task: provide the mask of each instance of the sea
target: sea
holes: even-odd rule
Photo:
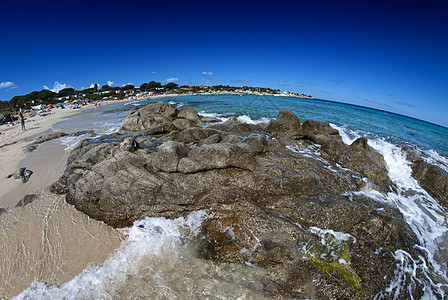
[[[401,147],[405,145],[416,151],[426,162],[436,165],[448,174],[448,128],[391,112],[331,101],[261,95],[197,95],[171,97],[122,103],[100,107],[71,117],[53,126],[54,131],[73,132],[92,129],[99,135],[112,133],[118,130],[130,110],[161,100],[168,102],[180,109],[184,107],[194,108],[201,116],[219,118],[223,123],[231,116],[237,116],[240,121],[253,124],[266,122],[277,117],[279,110],[292,110],[302,122],[309,119],[329,122],[331,126],[339,131],[345,143],[350,144],[359,137],[368,137],[368,144],[384,156],[390,179],[398,186],[394,192],[381,193],[368,187],[358,193],[382,203],[394,206],[403,214],[405,220],[416,234],[419,242],[416,246],[426,254],[415,260],[405,251],[400,249],[395,252],[396,266],[395,276],[385,290],[376,295],[371,295],[373,299],[398,298],[400,289],[412,289],[417,283],[424,286],[423,299],[443,299],[448,297],[448,211],[427,193],[411,175],[410,163]],[[208,211],[197,211],[184,218],[172,220],[161,218],[147,218],[136,222],[132,227],[123,229],[126,238],[119,249],[102,265],[89,267],[70,281],[57,287],[36,280],[15,299],[198,299],[259,299],[263,297],[263,274],[256,266],[236,265],[217,265],[194,257],[195,242],[201,223],[208,215]],[[69,152],[85,136],[60,138]],[[318,146],[307,150],[290,149],[311,156],[319,155]]]

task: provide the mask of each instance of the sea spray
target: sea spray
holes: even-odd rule
[[[156,298],[202,298],[225,299],[242,297],[256,299],[263,296],[259,293],[262,287],[261,281],[262,277],[261,271],[257,268],[228,264],[220,267],[211,262],[195,258],[195,247],[202,221],[208,216],[204,210],[191,213],[188,217],[171,220],[163,218],[147,218],[135,222],[133,226],[124,230],[127,237],[118,251],[100,267],[90,267],[70,281],[58,287],[54,286],[48,286],[43,283],[35,281],[15,299],[107,299],[126,298],[130,299],[143,298],[147,299]]]
[[[381,193],[367,187],[362,191],[357,193],[387,204],[394,206],[403,214],[404,218],[419,239],[420,245],[414,245],[425,253],[425,257],[414,259],[406,251],[398,250],[393,254],[397,262],[396,277],[392,279],[389,288],[376,297],[381,298],[387,295],[397,298],[400,289],[412,289],[417,282],[425,287],[425,293],[423,297],[429,299],[436,295],[443,298],[448,294],[447,260],[439,251],[446,251],[448,228],[446,217],[446,210],[421,187],[415,179],[411,176],[412,172],[410,165],[405,153],[402,149],[380,137],[368,140],[370,146],[383,155],[390,179],[396,186],[396,191],[387,193]],[[332,127],[338,129],[345,143],[350,144],[358,137],[363,136],[362,132],[350,130],[346,127],[340,127],[332,124]]]

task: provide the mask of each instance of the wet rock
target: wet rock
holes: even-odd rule
[[[341,137],[338,130],[331,127],[328,122],[320,122],[312,120],[306,120],[302,125],[303,132],[306,137],[310,138],[313,142],[321,145],[330,140],[337,140],[342,141]]]
[[[298,118],[293,112],[287,110],[283,110],[279,112],[276,120],[271,120],[268,125],[266,129],[268,133],[269,133],[275,137],[280,138],[297,139],[303,137],[303,133],[302,129],[301,124]]]
[[[0,216],[8,211],[7,210],[6,208],[0,208]]]
[[[360,190],[359,179],[354,172],[337,172],[328,168],[328,163],[289,150],[297,144],[309,144],[309,140],[296,140],[304,135],[298,119],[292,112],[282,111],[277,119],[266,126],[267,133],[261,131],[263,126],[247,126],[243,123],[231,122],[210,128],[194,127],[151,136],[148,132],[159,125],[145,130],[142,136],[151,137],[160,147],[123,152],[118,144],[108,143],[96,144],[85,140],[73,150],[64,176],[51,187],[56,192],[66,192],[66,201],[91,217],[115,227],[128,227],[136,220],[146,217],[178,218],[199,210],[207,210],[210,217],[203,222],[198,240],[198,256],[220,263],[239,263],[257,266],[265,271],[266,278],[263,290],[266,296],[284,298],[351,299],[368,299],[385,290],[395,275],[396,265],[393,253],[401,248],[416,259],[423,254],[414,246],[418,240],[395,208],[351,193]],[[316,132],[315,140],[324,141],[321,150],[323,156],[367,176],[379,186],[387,186],[388,179],[383,157],[367,145],[367,139],[360,139],[347,146],[329,130],[321,138],[318,131],[311,130],[307,132],[309,138]],[[407,290],[399,291],[403,298],[420,298],[423,288],[417,283],[411,292]],[[177,112],[166,125],[182,119]],[[316,124],[315,128],[327,129],[326,125]]]
[[[55,139],[59,138],[63,136],[67,136],[67,134],[62,132],[58,132],[54,133],[46,134],[40,136],[36,139],[36,143],[41,143]]]
[[[30,178],[33,173],[34,172],[30,170],[25,167],[22,167],[14,173],[10,174],[5,178],[9,178],[13,177],[14,179],[18,179],[22,180],[23,183],[26,183]]]
[[[368,145],[366,137],[362,137],[354,141],[350,146],[346,146],[340,139],[332,139],[324,143],[321,149],[322,157],[329,160],[340,163],[345,167],[351,169],[360,173],[368,178],[383,191],[388,191],[392,184],[388,176],[388,172],[386,166],[383,156]]]
[[[40,136],[32,143],[24,147],[24,151],[31,152],[35,150],[39,147],[39,145],[45,142],[60,138],[66,136],[78,136],[83,135],[85,134],[90,136],[91,137],[95,136],[95,132],[92,130],[88,130],[84,131],[80,131],[73,133],[69,134],[61,132],[57,132],[48,134],[45,134]]]
[[[61,132],[57,132],[55,133],[45,134],[40,136],[32,143],[24,147],[24,150],[28,152],[31,152],[35,150],[39,147],[39,145],[45,142],[59,138],[63,136],[65,136],[68,134]]]
[[[435,166],[424,161],[424,159],[411,149],[409,147],[403,146],[403,150],[406,152],[407,158],[411,163],[412,172],[412,176],[418,181],[422,188],[423,188],[442,205],[445,207],[448,207],[448,174],[443,170],[437,166]]]
[[[67,183],[67,176],[65,175],[63,175],[55,182],[50,185],[49,190],[52,193],[62,195],[67,193],[68,192]]]
[[[26,195],[20,200],[19,201],[16,205],[18,207],[22,207],[27,205],[33,202],[37,197],[37,195],[35,194],[29,194],[31,195]]]

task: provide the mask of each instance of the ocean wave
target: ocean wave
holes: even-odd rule
[[[249,116],[247,115],[240,115],[242,116],[238,116],[238,120],[241,122],[249,124],[254,124],[267,123],[272,119],[268,118],[253,119]]]
[[[84,135],[74,136],[65,136],[60,138],[60,142],[64,145],[65,145],[65,151],[70,151],[74,149],[78,143],[84,139],[88,138],[90,137],[86,134],[82,134]]]
[[[196,258],[195,238],[197,237],[202,221],[209,215],[204,210],[191,213],[188,217],[171,220],[163,218],[147,218],[135,222],[133,226],[123,230],[128,237],[122,244],[119,250],[100,267],[92,267],[87,269],[70,281],[58,287],[35,281],[15,299],[115,299],[119,298],[138,299],[150,299],[205,298],[224,299],[241,297],[246,298],[259,298],[253,295],[261,288],[261,283],[255,284],[261,280],[261,275],[257,269],[251,267],[230,265],[218,267],[211,262]]]
[[[426,254],[425,258],[421,257],[417,260],[413,260],[409,254],[402,250],[398,250],[395,254],[397,265],[396,278],[392,279],[389,288],[385,291],[396,299],[398,290],[407,284],[409,289],[417,282],[425,286],[424,298],[431,299],[434,293],[443,297],[448,289],[448,280],[446,262],[441,251],[445,251],[448,240],[448,224],[446,218],[446,210],[420,186],[416,179],[412,178],[412,169],[404,151],[398,146],[377,135],[376,138],[368,139],[368,144],[374,149],[383,155],[390,179],[396,186],[396,191],[387,193],[381,193],[367,186],[363,191],[354,193],[368,197],[377,201],[386,203],[395,207],[403,214],[405,220],[413,230],[419,240],[420,245],[415,245]],[[338,129],[345,143],[350,144],[356,139],[363,135],[350,129],[332,124],[332,127]],[[419,273],[426,275],[423,281],[415,276],[417,268]],[[434,281],[434,277],[440,278],[442,283]],[[386,294],[376,295],[381,298]]]

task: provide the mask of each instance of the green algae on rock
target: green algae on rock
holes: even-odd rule
[[[349,244],[350,240],[355,241],[354,237],[348,234],[332,231],[334,230],[323,230],[316,227],[311,227],[310,230],[321,238],[320,243],[316,245],[306,246],[304,250],[304,256],[308,259],[326,275],[331,276],[331,270],[342,274],[355,290],[360,291],[361,289],[361,279],[351,265],[350,249]]]

